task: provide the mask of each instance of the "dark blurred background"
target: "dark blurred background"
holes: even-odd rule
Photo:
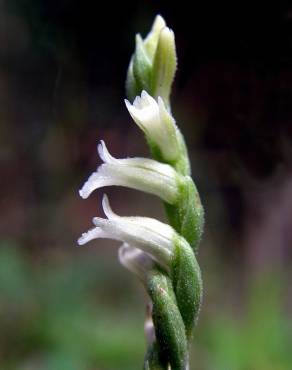
[[[145,347],[143,329],[145,297],[142,286],[117,262],[117,243],[99,240],[81,248],[75,248],[78,236],[91,226],[91,217],[102,214],[100,203],[103,190],[97,191],[85,202],[78,195],[78,189],[100,162],[96,152],[96,143],[103,138],[114,156],[149,156],[144,138],[128,115],[123,102],[126,70],[134,45],[135,32],[146,35],[156,14],[160,13],[175,32],[179,65],[172,96],[173,112],[189,146],[194,178],[206,210],[206,228],[200,251],[199,260],[203,273],[205,289],[204,303],[192,346],[192,370],[291,370],[292,308],[291,265],[292,247],[292,3],[276,2],[249,5],[244,1],[227,6],[205,2],[122,2],[74,1],[0,0],[0,126],[1,213],[0,276],[0,370],[47,370],[133,370],[141,368]],[[165,220],[161,202],[151,196],[125,189],[107,188],[114,210],[121,215],[145,215]]]

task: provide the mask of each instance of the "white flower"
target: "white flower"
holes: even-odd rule
[[[150,255],[137,248],[126,243],[122,243],[124,244],[119,248],[119,259],[120,263],[130,271],[137,275],[142,281],[146,280],[147,273],[154,268],[155,264],[154,260],[152,259]]]
[[[178,236],[172,227],[155,219],[144,217],[123,217],[116,215],[111,209],[107,197],[104,195],[102,204],[104,212],[108,218],[106,219],[97,217],[93,218],[93,222],[96,227],[83,234],[78,240],[78,244],[82,245],[94,239],[103,238],[108,238],[121,241],[137,248],[138,248],[147,253],[163,267],[168,268],[174,249],[174,239]]]
[[[98,153],[104,164],[98,167],[97,171],[93,173],[85,183],[79,193],[82,198],[86,198],[96,189],[101,187],[114,185],[132,188],[154,194],[158,196],[167,202],[173,204],[176,200],[178,196],[178,182],[180,177],[171,166],[150,159],[142,158],[135,158],[117,159],[111,156],[106,147],[104,142],[102,140],[98,147]]]
[[[143,89],[141,96],[137,96],[132,104],[127,100],[125,100],[126,106],[131,116],[138,126],[142,129],[150,143],[154,143],[160,150],[164,160],[168,161],[172,161],[178,158],[180,147],[178,135],[178,130],[174,119],[167,109],[161,97],[158,97],[158,102],[146,92]]]

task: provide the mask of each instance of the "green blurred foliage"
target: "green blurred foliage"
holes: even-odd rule
[[[107,268],[107,262],[100,257],[97,261],[87,257],[82,258],[77,261],[58,265],[34,266],[12,245],[2,246],[0,246],[0,347],[1,369],[43,369],[48,370],[117,369],[134,370],[143,357],[145,347],[143,339],[143,318],[139,316],[131,302],[131,288],[125,289],[124,294],[119,294],[120,284],[116,284],[115,305],[98,301],[99,294],[106,301],[107,289],[102,286]],[[108,272],[111,276],[116,275],[114,271]],[[106,284],[111,288],[111,283]]]
[[[139,305],[136,299],[137,291],[134,285],[129,284],[130,279],[126,272],[117,271],[110,263],[107,255],[94,258],[86,254],[81,258],[56,262],[56,258],[49,257],[47,263],[37,263],[10,242],[0,245],[0,348],[1,370],[32,370],[36,369],[53,370],[124,370],[140,369],[145,349],[143,330],[143,304]],[[248,291],[244,306],[239,313],[228,313],[228,310],[217,307],[215,316],[206,308],[195,335],[192,357],[193,370],[287,370],[291,368],[292,356],[290,345],[292,338],[292,324],[283,306],[283,297],[280,280],[270,276],[253,283]]]
[[[287,370],[291,368],[292,360],[292,353],[290,347],[292,336],[292,323],[290,315],[284,310],[282,286],[279,277],[269,275],[267,276],[262,276],[252,282],[248,290],[245,305],[238,314],[228,314],[228,310],[226,311],[219,308],[214,316],[205,315],[203,324],[201,323],[199,332],[196,335],[196,350],[200,365],[197,369],[220,370]],[[193,358],[194,364],[196,363],[196,357]]]

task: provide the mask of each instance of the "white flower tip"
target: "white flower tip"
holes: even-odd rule
[[[138,98],[137,96],[134,100],[133,104],[132,104],[126,99],[124,100],[126,105],[126,107],[129,113],[134,120],[135,122],[137,119],[137,108],[139,108],[139,104],[137,98]]]
[[[99,187],[97,183],[96,183],[98,179],[98,174],[97,172],[93,172],[88,179],[84,184],[82,188],[79,190],[79,194],[83,199],[87,199],[93,191]]]
[[[139,95],[137,96],[136,97],[133,102],[133,106],[137,108],[141,108],[141,99]]]
[[[131,108],[134,107],[140,109],[142,108],[142,101],[140,96],[136,96],[133,102],[133,106],[132,104]]]
[[[152,27],[152,31],[158,31],[165,27],[166,25],[164,18],[159,14],[155,17],[155,19]]]
[[[110,205],[108,197],[105,193],[103,196],[102,203],[102,207],[105,214],[108,219],[112,219],[120,217],[114,213]]]
[[[146,90],[142,90],[141,94],[141,98],[145,100],[146,99],[151,96],[147,93],[147,91]]]
[[[97,147],[98,153],[101,159],[104,163],[111,163],[115,162],[116,158],[113,157],[109,152],[104,141],[102,140],[101,140]]]
[[[143,103],[142,103],[144,107],[147,105],[153,105],[153,106],[157,105],[157,102],[156,101],[147,91],[143,90],[141,94],[141,98]]]
[[[158,97],[158,102],[159,108],[163,107],[164,108],[165,107],[164,102],[161,96]]]
[[[136,43],[138,44],[138,43],[142,45],[143,47],[143,41],[142,37],[140,33],[137,33],[135,36]]]
[[[161,31],[160,35],[160,39],[164,41],[173,42],[174,42],[174,32],[168,27],[164,27]]]
[[[80,189],[79,192],[80,197],[84,198],[82,199],[87,199],[89,197],[89,193],[84,190],[84,188]]]
[[[125,104],[128,110],[129,110],[129,107],[131,107],[131,103],[128,101],[130,100],[124,99]]]
[[[102,157],[103,157],[103,153],[105,145],[104,141],[102,140],[98,143],[97,147],[97,151],[99,155],[100,158],[104,161]]]
[[[110,234],[103,229],[105,226],[109,221],[101,218],[96,217],[93,219],[93,223],[97,226],[93,228],[82,234],[80,238],[78,240],[78,245],[83,245],[91,241],[92,240],[102,238],[111,238],[111,234]]]
[[[127,100],[125,98],[125,103],[128,110],[133,119],[137,122],[139,126],[139,120],[145,120],[144,114],[145,116],[145,113],[147,117],[147,112],[151,112],[153,115],[157,114],[157,103],[155,99],[150,95],[149,95],[147,91],[143,90],[141,93],[141,96],[136,96],[132,104]]]
[[[87,233],[83,233],[80,238],[79,238],[77,242],[79,247],[80,246],[81,246],[87,243],[87,239],[88,237]]]
[[[172,35],[175,33],[168,27],[166,26],[160,31],[166,35]]]

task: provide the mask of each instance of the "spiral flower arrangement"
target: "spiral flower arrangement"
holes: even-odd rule
[[[105,195],[102,204],[106,218],[95,217],[93,221],[94,227],[79,238],[78,244],[82,245],[96,238],[109,238],[123,242],[119,250],[119,259],[122,265],[139,277],[147,291],[151,302],[149,306],[149,316],[146,321],[145,327],[148,340],[148,347],[144,361],[144,370],[189,370],[189,345],[194,326],[197,320],[202,300],[202,282],[200,269],[196,257],[204,223],[204,215],[199,195],[195,185],[190,176],[190,165],[186,146],[182,135],[171,112],[170,102],[169,98],[177,64],[174,34],[166,25],[162,17],[157,16],[150,32],[144,40],[139,34],[136,38],[136,47],[129,65],[126,84],[128,99],[124,101],[130,114],[145,136],[153,159],[135,158],[118,159],[111,156],[103,140],[98,146],[98,153],[103,162],[85,183],[80,192],[81,198],[86,198],[96,189],[106,186],[122,186],[135,189],[156,195],[164,202],[169,225],[152,218],[140,217],[121,217],[113,212]]]

